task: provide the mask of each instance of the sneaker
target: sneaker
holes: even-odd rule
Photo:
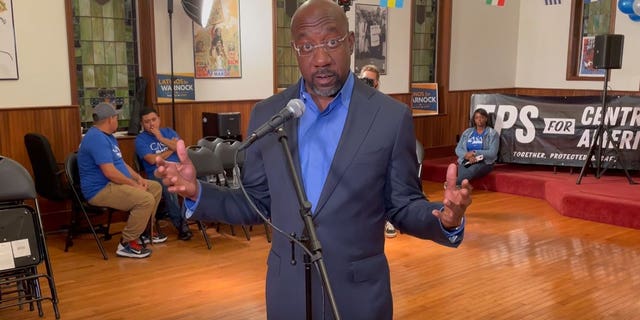
[[[143,247],[135,240],[124,243],[120,242],[116,252],[117,256],[135,258],[145,258],[151,255],[152,250]]]
[[[150,240],[148,235],[144,234],[143,233],[137,241],[138,244],[142,244],[143,241],[145,243],[143,244],[148,244],[152,241],[154,244],[161,243],[165,242],[168,238],[165,234],[157,232],[154,232],[154,233]]]
[[[385,229],[384,233],[387,238],[393,238],[397,236],[397,232],[395,228],[390,222],[386,222]]]

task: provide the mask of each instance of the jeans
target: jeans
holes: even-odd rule
[[[179,232],[181,232],[186,224],[186,220],[182,214],[177,194],[169,192],[166,186],[162,185],[161,180],[155,177],[151,178],[160,183],[162,187],[162,196],[166,213],[172,223]]]
[[[458,179],[457,177],[456,185],[460,186],[463,180],[467,178],[470,182],[473,179],[479,178],[484,176],[491,172],[493,168],[493,164],[487,164],[483,162],[479,162],[473,165],[466,167],[460,164],[458,166]]]

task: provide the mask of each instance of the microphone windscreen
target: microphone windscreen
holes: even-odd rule
[[[293,115],[294,118],[298,118],[303,114],[305,110],[305,106],[304,102],[300,99],[292,99],[287,103],[287,107],[292,111]]]

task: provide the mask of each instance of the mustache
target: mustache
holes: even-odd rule
[[[325,68],[318,70],[312,74],[313,77],[324,76],[335,76],[337,75],[336,72],[330,70]]]

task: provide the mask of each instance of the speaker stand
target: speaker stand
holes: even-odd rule
[[[592,157],[595,157],[595,163],[594,167],[595,171],[595,178],[599,179],[609,167],[610,162],[603,168],[601,168],[602,164],[604,133],[607,132],[607,139],[606,144],[610,144],[613,145],[613,151],[615,155],[616,162],[623,170],[630,184],[635,184],[630,175],[627,169],[621,152],[619,147],[623,139],[619,139],[618,143],[610,142],[612,136],[611,129],[608,125],[605,125],[605,119],[607,112],[607,93],[610,69],[606,69],[602,96],[601,121],[596,130],[595,136],[593,137],[591,146],[584,164],[577,180],[575,184],[580,184],[587,168],[592,165]],[[606,151],[606,145],[604,149]]]

